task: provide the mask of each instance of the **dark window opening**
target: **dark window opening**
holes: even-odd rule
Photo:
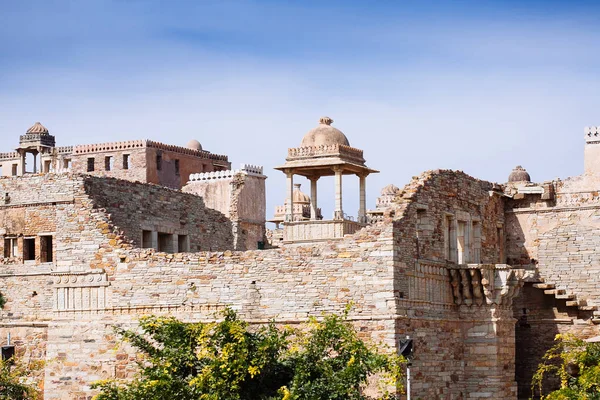
[[[95,159],[93,158],[88,158],[87,161],[87,172],[93,172],[95,168]]]
[[[30,261],[35,260],[35,238],[25,238],[23,241],[23,260],[26,261]]]
[[[174,252],[173,245],[173,236],[172,234],[162,233],[158,233],[158,252],[172,253]]]
[[[157,170],[162,170],[162,155],[158,154],[156,157],[156,166]]]
[[[52,236],[40,236],[40,244],[41,248],[40,255],[40,262],[45,263],[53,262],[53,240]]]
[[[71,168],[71,159],[64,159],[63,162],[63,168],[67,169]]]
[[[142,248],[152,248],[154,247],[152,241],[152,231],[143,230],[142,233]]]
[[[49,173],[51,169],[51,160],[45,160],[44,163],[44,171],[42,172]]]
[[[114,165],[114,160],[112,156],[106,156],[105,159],[105,169],[106,171],[110,171],[113,169]]]
[[[127,170],[128,168],[129,170],[129,159],[130,155],[128,154],[124,154],[123,157],[123,169]]]
[[[12,164],[12,176],[17,176],[18,166],[18,164]]]
[[[179,160],[175,160],[175,172],[178,176],[180,173],[180,162]]]
[[[188,236],[186,235],[178,235],[178,252],[189,252],[189,247]]]
[[[4,243],[4,256],[5,258],[16,257],[16,256],[18,249],[17,238],[5,238]]]

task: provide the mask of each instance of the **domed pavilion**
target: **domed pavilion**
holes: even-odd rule
[[[340,238],[361,228],[367,223],[366,206],[366,178],[369,174],[380,172],[366,166],[362,150],[351,147],[348,138],[338,129],[332,126],[333,120],[328,117],[321,117],[318,126],[310,130],[303,138],[299,147],[289,149],[285,164],[275,168],[284,172],[287,177],[284,225],[284,242],[290,242],[333,239]],[[317,181],[323,176],[334,176],[335,188],[335,204],[333,220],[321,220],[318,212],[317,193]],[[311,181],[310,206],[310,221],[294,221],[294,175],[304,176]],[[345,217],[342,201],[342,175],[356,175],[359,179],[359,206],[357,222]]]

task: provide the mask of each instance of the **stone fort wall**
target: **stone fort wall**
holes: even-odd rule
[[[424,174],[406,187],[399,204],[383,220],[339,241],[259,251],[205,251],[174,254],[139,248],[134,232],[175,222],[214,236],[203,224],[205,212],[200,197],[155,186],[88,176],[47,175],[1,180],[3,190],[14,194],[11,207],[0,207],[1,214],[14,205],[34,210],[41,205],[30,204],[26,191],[55,211],[55,263],[25,265],[16,260],[1,259],[0,291],[8,298],[0,326],[0,338],[17,323],[30,323],[19,328],[19,338],[48,337],[43,357],[48,361],[43,380],[44,397],[50,399],[90,397],[90,383],[97,379],[134,376],[130,362],[136,357],[130,349],[119,346],[110,326],[135,327],[137,317],[146,314],[169,314],[185,320],[213,320],[216,313],[228,304],[252,323],[263,323],[272,318],[281,323],[301,323],[310,315],[341,311],[350,301],[355,304],[350,317],[363,336],[394,349],[405,335],[415,338],[416,355],[413,367],[413,392],[427,399],[514,398],[514,325],[508,299],[495,295],[504,286],[490,288],[490,297],[469,305],[456,299],[476,294],[476,278],[465,278],[458,292],[453,289],[450,271],[458,265],[452,261],[459,249],[450,248],[451,236],[441,245],[435,241],[453,233],[458,221],[482,224],[480,241],[467,236],[468,252],[478,248],[482,258],[494,263],[499,253],[493,237],[501,220],[501,200],[487,191],[490,185],[462,174],[443,171]],[[485,272],[475,265],[464,270],[469,276],[480,277]],[[50,194],[46,199],[35,197],[47,187]],[[207,225],[216,221],[207,216]]]

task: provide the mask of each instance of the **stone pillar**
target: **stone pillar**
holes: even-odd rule
[[[334,220],[342,220],[344,217],[342,205],[342,176],[343,168],[339,166],[334,166],[333,169],[335,173],[335,201]]]
[[[317,177],[311,177],[310,179],[309,177],[311,184],[311,220],[317,220],[317,206],[317,182],[319,178]]]
[[[158,232],[156,231],[152,231],[151,236],[151,245],[153,249],[158,250]]]
[[[26,152],[23,150],[18,150],[20,157],[20,174],[17,175],[24,176],[26,172]]]
[[[366,175],[361,174],[359,177],[359,199],[358,222],[360,223],[367,223],[366,212]]]
[[[293,180],[293,172],[290,170],[286,170],[287,182],[286,210],[285,218],[285,222],[293,222],[293,193],[294,189]]]

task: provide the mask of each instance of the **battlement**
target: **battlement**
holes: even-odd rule
[[[135,140],[133,141],[114,142],[74,146],[73,153],[77,155],[100,152],[115,151],[120,151],[134,149],[151,148],[199,157],[216,160],[228,161],[228,157],[225,155],[221,155],[213,154],[207,151],[201,150],[196,150],[179,146],[165,144],[149,140]]]
[[[585,136],[586,143],[600,143],[600,126],[597,127],[594,126],[590,127],[586,127],[584,128]]]
[[[207,181],[216,180],[230,179],[238,174],[242,174],[251,176],[266,177],[263,174],[263,167],[254,165],[246,164],[241,164],[240,169],[232,170],[218,171],[201,173],[191,174],[189,180],[191,182]]]
[[[9,152],[5,153],[0,153],[0,160],[4,161],[9,160],[19,159],[19,154],[16,152]]]

